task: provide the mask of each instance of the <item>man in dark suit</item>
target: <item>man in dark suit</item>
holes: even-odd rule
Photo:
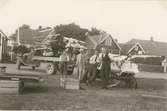
[[[99,58],[101,62],[100,74],[102,81],[102,89],[109,89],[107,87],[109,84],[109,75],[111,70],[110,67],[111,60],[109,56],[109,51],[108,51],[104,48],[102,48],[102,52],[99,56]]]

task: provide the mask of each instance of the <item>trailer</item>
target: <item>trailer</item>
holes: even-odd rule
[[[63,35],[57,34],[52,30],[50,34],[40,43],[38,48],[35,48],[34,58],[33,56],[32,60],[34,64],[35,62],[35,65],[29,64],[27,64],[21,61],[24,61],[24,58],[18,62],[18,68],[20,68],[20,63],[21,63],[28,66],[32,67],[34,70],[37,65],[38,67],[40,63],[44,63],[47,64],[46,69],[47,74],[55,74],[55,73],[60,71],[59,65],[60,67],[61,62],[66,62],[67,64],[67,72],[68,74],[72,74],[75,64],[76,56],[74,56],[74,59],[70,59],[67,61],[61,61],[60,57],[62,52],[66,49],[69,48],[69,49],[72,48],[78,49],[81,48],[87,48],[82,45],[79,44],[85,44],[85,42],[75,39],[62,36]],[[71,57],[70,55],[69,58]],[[73,53],[72,51],[71,53]]]

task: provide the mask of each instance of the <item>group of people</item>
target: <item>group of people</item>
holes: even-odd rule
[[[105,48],[101,48],[101,50],[100,52],[96,50],[95,50],[94,54],[90,57],[88,57],[88,53],[84,49],[80,49],[80,53],[77,56],[76,62],[76,66],[77,70],[78,78],[79,79],[81,83],[86,83],[91,85],[95,82],[97,75],[98,74],[99,74],[102,81],[102,89],[108,89],[109,81],[109,76],[111,69],[110,70],[110,65],[113,60],[110,51]]]

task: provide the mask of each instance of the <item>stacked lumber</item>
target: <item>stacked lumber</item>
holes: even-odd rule
[[[78,90],[79,88],[79,80],[78,79],[70,78],[60,78],[60,87],[64,88],[65,89],[74,89]]]
[[[21,93],[23,89],[23,85],[21,81],[17,80],[0,80],[0,94],[20,94]]]

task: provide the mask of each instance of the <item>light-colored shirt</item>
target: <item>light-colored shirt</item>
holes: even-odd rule
[[[60,61],[66,62],[69,61],[69,57],[66,53],[62,53],[64,54],[60,55]]]
[[[89,62],[90,64],[94,64],[99,62],[98,59],[98,55],[94,55],[90,58]]]
[[[103,57],[105,57],[106,54],[102,53],[100,53],[98,59],[99,62],[101,62]],[[108,53],[108,57],[109,57],[111,61],[116,61],[114,59],[114,55],[110,53]]]
[[[77,58],[76,65],[81,66],[85,66],[86,62],[86,58],[85,58],[84,54],[81,54],[81,53],[77,55]]]

